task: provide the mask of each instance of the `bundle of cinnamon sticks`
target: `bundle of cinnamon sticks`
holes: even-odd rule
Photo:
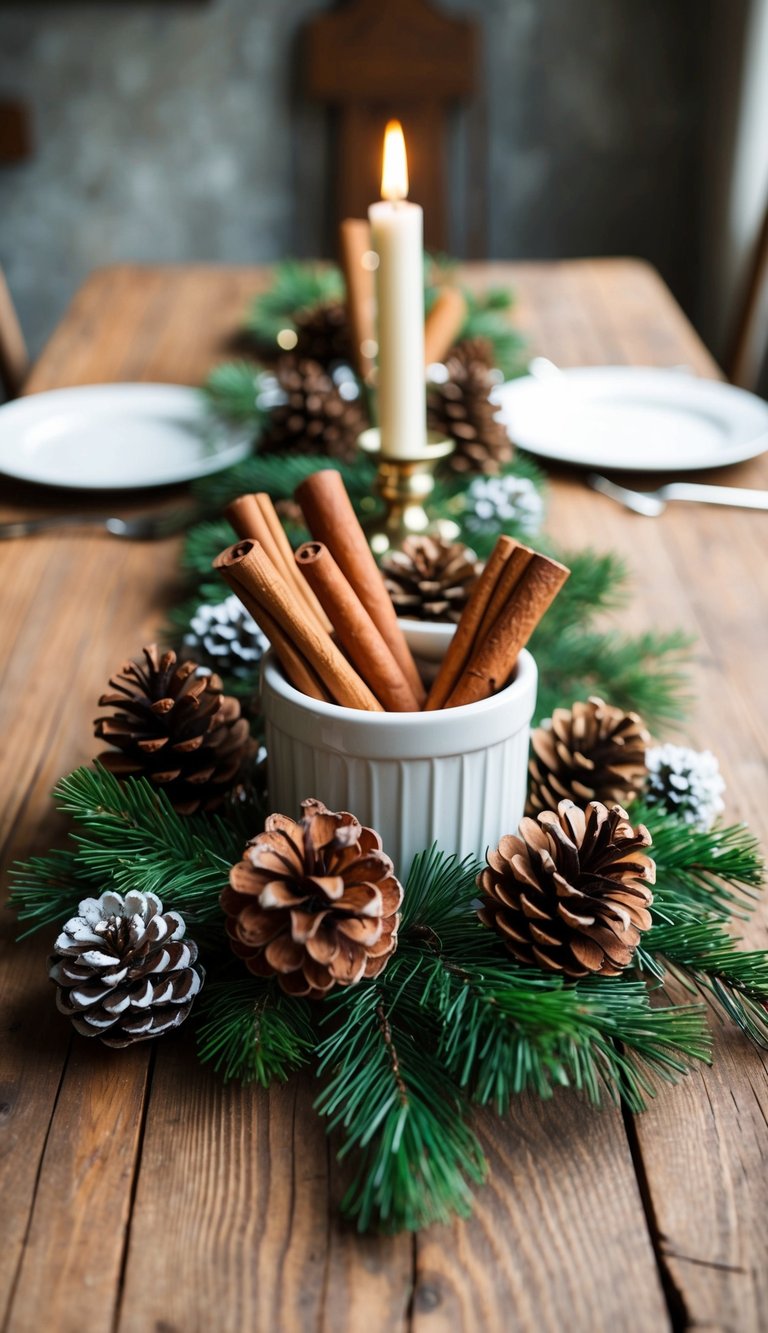
[[[570,572],[564,566],[506,537],[501,537],[471,596],[428,696],[386,587],[338,472],[330,469],[313,473],[295,492],[313,539],[293,552],[270,498],[263,494],[241,496],[225,512],[241,540],[218,556],[213,564],[264,631],[290,683],[312,698],[361,710],[406,712],[454,707],[489,697],[509,683],[518,655]]]

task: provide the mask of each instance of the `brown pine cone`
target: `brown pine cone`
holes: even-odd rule
[[[128,661],[110,682],[113,692],[100,696],[99,706],[117,710],[94,721],[95,734],[118,750],[99,754],[99,762],[120,779],[142,775],[164,791],[178,813],[184,815],[215,809],[239,781],[242,766],[251,749],[248,723],[240,714],[239,700],[223,695],[221,681],[217,675],[199,675],[195,661],[178,662],[175,651],[160,654],[156,644],[143,648],[145,662]]]
[[[650,742],[650,736],[638,715],[607,704],[597,697],[592,697],[586,702],[575,702],[571,709],[556,709],[548,725],[536,729],[530,738],[533,752],[529,765],[529,789],[526,813],[534,816],[541,810],[555,808],[561,799],[570,799],[582,806],[593,799],[608,805],[616,804],[627,805],[643,790],[647,777],[645,754]]]
[[[594,974],[613,977],[631,964],[641,933],[653,925],[649,909],[654,898],[647,885],[655,882],[655,862],[643,851],[651,845],[651,836],[643,825],[633,829],[624,810],[592,802],[583,810],[570,801],[562,801],[556,811],[542,811],[537,820],[523,818],[518,836],[508,835],[487,856],[487,865],[477,879],[484,900],[478,914],[484,923],[499,934],[510,953],[524,965],[537,965],[573,978]]]
[[[351,363],[351,342],[346,307],[341,301],[328,300],[319,302],[296,313],[293,320],[297,334],[296,355],[316,361],[326,367],[338,362]]]
[[[357,438],[367,425],[367,420],[354,378],[349,378],[339,385],[319,362],[291,354],[280,357],[273,369],[276,382],[275,404],[270,410],[267,424],[260,448],[262,452],[289,453],[320,453],[349,462],[357,455]],[[347,391],[353,396],[345,397]]]
[[[461,357],[465,362],[474,362],[485,366],[492,371],[496,370],[494,347],[491,339],[478,335],[460,339],[452,348],[449,355]]]
[[[444,383],[432,383],[428,386],[427,403],[429,427],[456,441],[456,449],[447,461],[454,470],[461,473],[494,473],[513,458],[513,447],[505,426],[495,418],[499,408],[489,398],[497,382],[481,350],[479,356],[474,339],[455,345],[444,363],[448,377]]]
[[[387,553],[381,560],[381,568],[387,588],[398,615],[428,621],[449,621],[457,623],[483,566],[472,550],[462,544],[425,536],[413,536],[405,539],[401,548]]]
[[[320,801],[304,800],[300,822],[275,813],[266,820],[265,831],[247,844],[243,860],[231,869],[230,882],[221,899],[233,951],[244,960],[250,970],[261,977],[277,974],[280,986],[289,994],[320,998],[336,984],[347,985],[380,974],[395,949],[403,891],[377,833],[363,826],[350,814],[329,812]]]
[[[165,912],[158,896],[131,891],[124,896],[108,890],[98,899],[85,899],[79,904],[78,915],[66,922],[55,944],[48,975],[57,985],[57,1008],[71,1019],[76,1030],[84,1036],[99,1037],[106,1046],[122,1047],[157,1036],[183,1023],[204,980],[204,972],[197,963],[198,949],[194,941],[184,939],[186,926],[181,915],[174,911]]]

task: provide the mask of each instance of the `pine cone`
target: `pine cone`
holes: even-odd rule
[[[282,356],[273,368],[276,382],[275,404],[270,410],[267,428],[260,447],[262,452],[289,453],[319,453],[350,462],[357,454],[357,439],[367,422],[355,379],[349,371],[343,378],[335,379],[319,362],[292,355]]]
[[[450,621],[457,623],[483,566],[474,553],[464,545],[426,536],[407,537],[400,549],[387,553],[380,563],[385,583],[398,615],[428,621]]]
[[[99,707],[114,707],[116,711],[94,722],[95,735],[118,749],[119,753],[108,751],[99,755],[99,762],[119,779],[142,775],[163,789],[178,813],[184,815],[215,809],[238,782],[242,765],[250,749],[248,722],[240,716],[240,704],[235,698],[223,695],[221,681],[217,675],[199,675],[197,663],[190,661],[179,663],[173,650],[160,654],[155,644],[143,649],[145,664],[129,660],[109,683],[114,691],[100,696]]]
[[[513,458],[513,448],[505,426],[495,417],[499,409],[489,398],[497,379],[485,360],[478,356],[474,339],[455,345],[445,362],[447,378],[443,383],[433,383],[428,386],[427,402],[429,427],[455,440],[457,448],[447,461],[454,470],[461,473],[479,472],[494,473]]]
[[[330,300],[320,302],[297,312],[293,318],[298,340],[295,351],[298,356],[311,359],[326,368],[338,362],[351,364],[351,342],[346,307],[342,302]]]
[[[643,850],[651,845],[651,836],[643,825],[633,829],[624,810],[591,802],[584,811],[570,801],[561,801],[557,811],[543,811],[536,820],[523,818],[517,836],[506,836],[487,856],[487,865],[477,879],[484,899],[479,915],[484,924],[497,931],[510,953],[523,964],[539,966],[575,978],[594,973],[614,977],[631,964],[642,931],[650,929],[653,896],[647,885],[655,883],[655,863]]]
[[[57,1007],[71,1019],[76,1030],[85,1036],[99,1037],[106,1046],[121,1047],[157,1036],[183,1023],[204,980],[204,970],[197,964],[198,950],[195,942],[183,939],[187,927],[177,911],[165,912],[158,896],[131,891],[124,896],[108,890],[98,899],[88,898],[79,903],[78,915],[67,921],[55,943],[49,974],[57,986]]]
[[[300,823],[277,813],[268,817],[264,832],[247,844],[243,860],[231,869],[229,885],[221,899],[234,952],[259,976],[278,975],[280,987],[290,994],[320,998],[336,984],[345,985],[379,975],[396,948],[402,890],[377,833],[360,825],[352,814],[331,812],[318,800],[305,800]]]
[[[530,737],[533,753],[529,766],[530,775],[527,813],[534,816],[542,809],[554,809],[560,800],[567,798],[582,806],[593,799],[608,805],[616,803],[626,805],[641,792],[647,779],[646,751],[651,739],[638,715],[604,703],[599,697],[592,697],[586,702],[576,702],[571,709],[556,709],[548,726],[537,728]]]
[[[457,356],[466,362],[474,362],[486,366],[491,372],[496,369],[495,353],[493,342],[488,338],[481,335],[477,335],[460,339],[450,350],[449,356]]]
[[[217,604],[201,604],[191,618],[183,642],[183,647],[226,676],[256,685],[257,668],[269,645],[268,640],[236,595],[233,594]]]

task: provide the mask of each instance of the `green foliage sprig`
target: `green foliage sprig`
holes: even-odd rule
[[[236,1079],[244,1084],[255,1082],[266,1088],[274,1081],[286,1082],[291,1074],[309,1061],[317,1041],[312,1005],[296,997],[287,998],[273,981],[265,981],[229,967],[224,977],[206,985],[198,1002],[198,1050],[201,1061],[212,1064],[225,1081]]]
[[[246,318],[246,328],[258,344],[275,349],[277,335],[282,329],[295,327],[294,318],[297,312],[307,309],[320,302],[344,299],[344,283],[340,270],[334,265],[323,265],[293,260],[284,260],[273,267],[271,285],[253,300]]]
[[[710,1039],[702,1004],[670,1004],[660,983],[670,974],[714,1003],[756,1043],[768,1040],[768,954],[743,951],[725,928],[751,904],[763,872],[755,841],[742,826],[697,833],[669,813],[636,805],[631,817],[645,819],[653,833],[658,868],[654,923],[637,955],[638,974],[567,982],[560,977],[516,964],[474,913],[476,862],[430,850],[416,857],[407,880],[398,951],[378,979],[333,991],[319,1006],[285,996],[275,983],[243,974],[232,959],[218,902],[229,866],[261,823],[254,807],[229,806],[224,817],[182,819],[146,780],[119,781],[99,767],[78,770],[58,785],[55,798],[73,820],[72,845],[16,867],[13,898],[22,920],[34,927],[71,915],[80,897],[113,889],[153,891],[197,924],[206,965],[215,977],[199,1002],[199,1055],[225,1077],[267,1085],[313,1063],[323,1083],[316,1104],[349,1164],[351,1178],[343,1208],[360,1228],[413,1229],[466,1212],[486,1166],[469,1118],[472,1102],[491,1106],[501,1114],[520,1091],[548,1097],[561,1087],[581,1089],[596,1105],[606,1098],[640,1112],[660,1082],[673,1082],[696,1062],[710,1059]]]
[[[234,819],[200,816],[184,819],[175,812],[166,795],[143,778],[122,782],[98,765],[91,769],[83,766],[59,782],[52,795],[59,809],[73,818],[72,848],[47,853],[12,869],[12,900],[22,921],[29,921],[33,927],[60,920],[74,911],[81,897],[111,888],[123,894],[131,890],[155,893],[193,921],[219,919],[218,899],[232,862],[240,856],[244,840],[241,819],[248,821],[244,810]]]

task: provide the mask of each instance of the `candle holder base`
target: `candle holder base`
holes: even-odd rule
[[[376,490],[386,508],[386,513],[363,524],[373,552],[378,556],[400,546],[407,536],[428,534],[454,541],[461,531],[457,524],[447,519],[430,520],[424,506],[434,488],[436,464],[455,450],[455,442],[432,432],[427,432],[424,450],[420,456],[406,459],[381,456],[379,428],[369,428],[358,437],[358,445],[365,452],[378,459]]]

